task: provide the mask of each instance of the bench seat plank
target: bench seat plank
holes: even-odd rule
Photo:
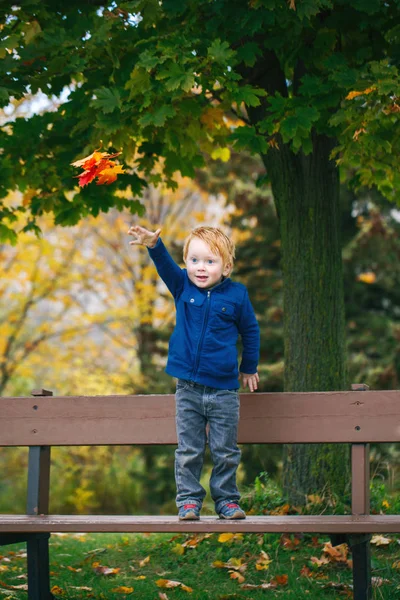
[[[22,532],[32,533],[45,532],[97,532],[120,533],[147,532],[232,532],[255,533],[349,533],[353,534],[366,533],[400,533],[400,517],[396,515],[343,515],[283,516],[250,516],[243,520],[232,521],[222,520],[215,517],[202,517],[200,521],[179,521],[177,516],[123,516],[43,515],[39,516],[9,515],[2,514],[0,522],[0,533],[11,532],[15,533]]]

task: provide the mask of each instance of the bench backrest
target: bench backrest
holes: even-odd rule
[[[127,395],[123,396],[74,396],[58,397],[44,396],[9,398],[0,398],[0,446],[33,446],[155,444],[176,444],[174,395]],[[395,442],[400,440],[400,391],[348,391],[344,392],[272,393],[241,394],[241,412],[239,434],[239,443],[340,443]]]

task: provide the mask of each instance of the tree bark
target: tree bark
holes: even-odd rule
[[[263,158],[271,183],[280,221],[284,280],[284,303],[285,391],[316,391],[341,390],[346,388],[344,306],[339,210],[339,179],[338,168],[329,157],[335,141],[322,135],[313,134],[313,152],[306,157],[301,151],[296,156],[286,145],[281,144],[279,149],[272,149]],[[297,505],[306,503],[307,494],[328,489],[339,495],[344,493],[347,479],[346,471],[349,467],[348,447],[335,445],[294,445],[285,447],[284,488],[290,502]]]

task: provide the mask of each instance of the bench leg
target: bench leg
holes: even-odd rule
[[[50,534],[40,534],[27,540],[27,556],[28,578],[28,600],[53,600],[54,598],[50,590],[49,555],[49,543]]]
[[[358,535],[348,535],[348,542],[351,548],[353,564],[353,578],[354,600],[370,600],[372,597],[371,570],[371,566],[370,543],[371,535],[367,534],[362,534]]]

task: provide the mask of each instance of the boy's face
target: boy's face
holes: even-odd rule
[[[214,254],[208,245],[202,240],[198,238],[193,238],[190,242],[188,248],[187,256],[185,261],[189,278],[197,287],[207,289],[217,284],[221,281],[223,276],[228,276],[230,269],[230,264],[223,265],[222,257],[218,254]]]

